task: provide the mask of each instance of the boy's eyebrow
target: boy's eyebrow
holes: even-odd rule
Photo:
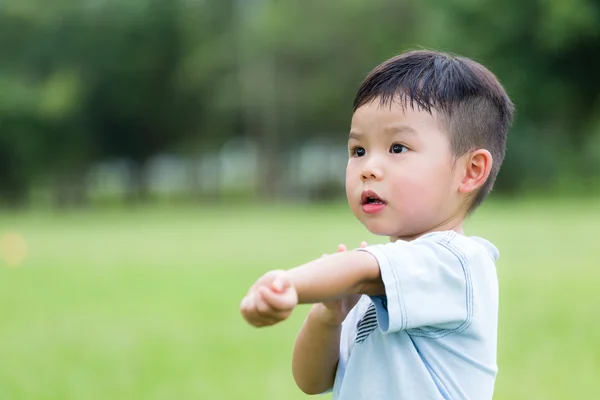
[[[349,134],[349,140],[354,139],[359,140],[362,135],[363,134],[356,132],[352,132],[352,130]]]
[[[418,133],[414,129],[406,125],[392,125],[384,128],[384,132],[391,135],[399,133],[407,133],[412,135],[416,135]],[[360,139],[364,134],[360,132],[351,131],[349,135],[349,139]]]
[[[392,125],[385,128],[384,131],[391,134],[402,133],[408,133],[413,135],[417,134],[416,130],[409,126],[405,125]]]

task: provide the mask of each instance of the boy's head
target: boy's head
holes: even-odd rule
[[[432,51],[412,51],[393,58],[376,67],[366,78],[359,89],[355,100],[349,143],[350,154],[346,181],[348,200],[355,215],[374,233],[396,237],[413,237],[434,229],[451,229],[469,213],[479,206],[491,190],[505,154],[507,132],[512,120],[513,106],[506,92],[493,74],[481,65],[469,59]]]

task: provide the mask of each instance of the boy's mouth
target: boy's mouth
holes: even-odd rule
[[[361,203],[362,205],[373,204],[381,204],[385,205],[387,203],[377,195],[374,191],[369,190],[367,191],[363,191],[362,195],[361,196]]]
[[[385,200],[378,196],[374,191],[369,190],[363,192],[361,196],[361,202],[363,211],[368,214],[374,214],[384,209],[387,204]]]

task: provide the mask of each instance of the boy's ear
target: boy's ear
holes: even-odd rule
[[[459,191],[466,194],[471,193],[479,189],[487,180],[491,171],[493,160],[491,153],[487,150],[483,149],[478,149],[465,155],[465,165],[464,174],[460,183]]]

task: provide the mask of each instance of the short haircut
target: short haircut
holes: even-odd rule
[[[480,64],[468,58],[430,50],[417,50],[407,52],[387,60],[373,69],[361,84],[353,104],[353,111],[379,98],[382,106],[399,100],[405,107],[409,105],[428,112],[437,111],[443,124],[450,136],[451,148],[456,158],[462,155],[479,148],[487,149],[493,157],[492,169],[487,180],[477,193],[468,210],[470,213],[480,205],[492,189],[505,155],[507,134],[513,119],[514,107],[506,92],[494,74]]]

